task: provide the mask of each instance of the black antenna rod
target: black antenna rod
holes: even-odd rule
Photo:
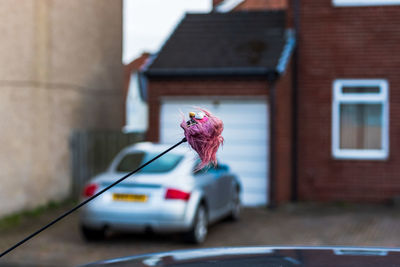
[[[137,172],[154,161],[167,153],[183,143],[187,141],[185,137],[182,140],[166,150],[152,159],[142,165],[135,170],[127,174],[118,180],[97,193],[91,197],[87,199],[68,211],[35,232],[28,236],[0,254],[0,258],[2,257],[16,248],[32,238],[43,231],[59,221],[70,214],[86,204],[103,193],[124,180],[133,174]]]

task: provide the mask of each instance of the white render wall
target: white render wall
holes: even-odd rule
[[[122,4],[120,0],[110,2],[106,0],[18,0],[2,0],[0,4],[0,33],[2,37],[0,45],[0,112],[0,217],[9,214],[41,205],[53,200],[60,200],[69,195],[71,181],[69,139],[73,129],[80,128],[120,129],[123,124],[122,67],[121,61],[122,19]]]

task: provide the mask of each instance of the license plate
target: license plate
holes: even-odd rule
[[[113,200],[116,201],[120,201],[137,202],[147,202],[148,198],[147,195],[132,194],[128,194],[114,193],[113,196]]]

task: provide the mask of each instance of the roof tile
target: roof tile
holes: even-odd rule
[[[149,72],[158,71],[183,69],[187,72],[191,70],[197,71],[207,69],[222,69],[226,68],[233,69],[252,69],[260,67],[275,69],[285,43],[285,15],[284,11],[247,11],[243,12],[197,14],[187,14],[164,45],[158,55],[149,68]]]

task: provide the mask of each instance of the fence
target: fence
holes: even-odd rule
[[[72,173],[72,197],[77,198],[88,180],[95,175],[106,170],[114,157],[122,148],[140,141],[144,140],[144,134],[127,134],[117,131],[94,131],[81,130],[73,132],[70,140]]]

